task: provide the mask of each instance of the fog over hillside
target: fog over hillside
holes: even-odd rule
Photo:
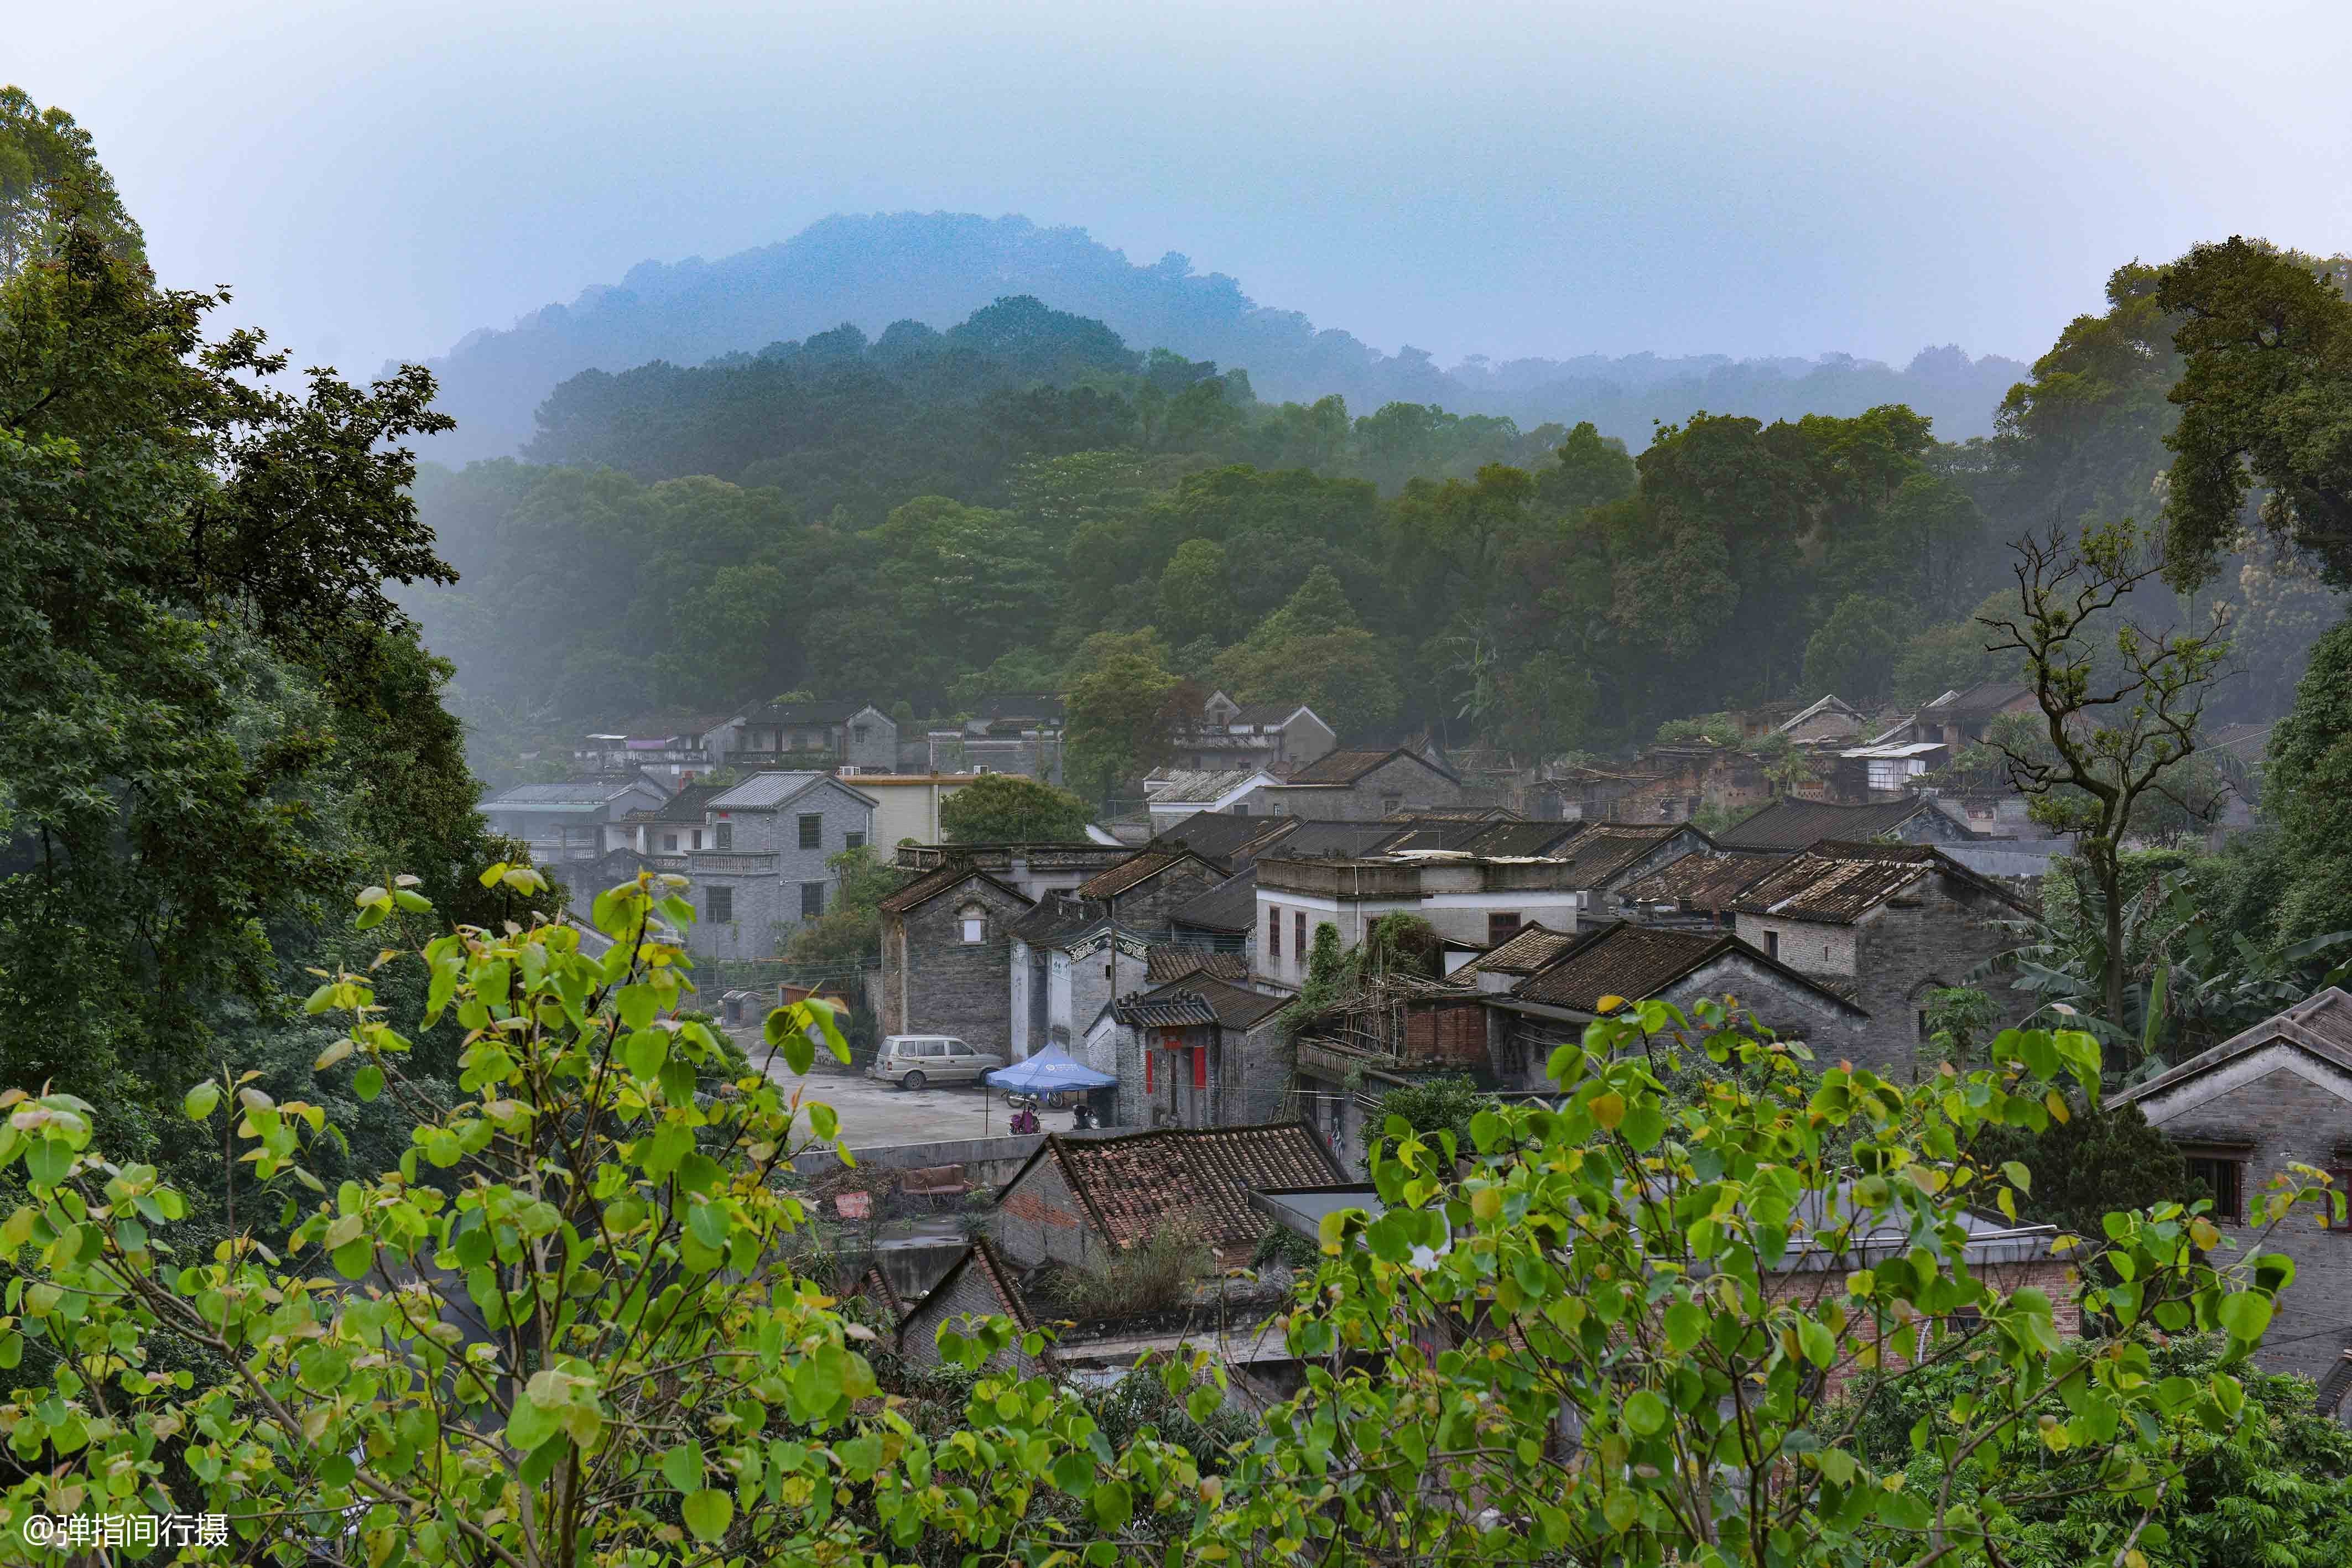
[[[1845,355],[1738,361],[1721,355],[1469,360],[1447,370],[1411,345],[1387,355],[1349,333],[1253,300],[1233,277],[1198,271],[1179,253],[1140,267],[1076,227],[1042,227],[1021,216],[903,213],[824,218],[789,240],[713,261],[643,262],[614,285],[588,287],[569,305],[551,304],[504,330],[478,329],[430,362],[459,430],[433,443],[433,455],[447,462],[512,453],[532,434],[532,412],[559,382],[585,369],[622,370],[659,360],[688,365],[853,323],[872,333],[907,318],[943,329],[1001,296],[1033,294],[1055,308],[1104,320],[1129,342],[1246,369],[1261,398],[1308,400],[1337,392],[1360,414],[1397,400],[1510,416],[1524,424],[1589,420],[1639,449],[1656,422],[1679,422],[1699,408],[1772,419],[1817,413],[1848,415],[1898,401],[1931,416],[1945,440],[1986,434],[1999,399],[2028,367],[2000,355],[1975,359],[1956,346],[1926,348],[1902,369]]]

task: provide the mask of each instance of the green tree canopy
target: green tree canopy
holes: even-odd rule
[[[1013,774],[990,773],[958,789],[940,805],[941,831],[949,841],[965,843],[1084,841],[1089,815],[1086,802],[1077,796],[1038,780]]]

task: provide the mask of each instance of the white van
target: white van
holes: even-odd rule
[[[908,1090],[919,1090],[929,1084],[957,1084],[976,1082],[983,1073],[1006,1065],[1004,1057],[977,1051],[960,1039],[932,1035],[894,1035],[884,1038],[868,1077]]]

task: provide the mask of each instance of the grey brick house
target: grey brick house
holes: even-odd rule
[[[734,767],[817,770],[853,769],[893,773],[898,766],[898,724],[877,707],[857,698],[768,704],[747,712],[730,724],[728,732],[728,758]]]
[[[1094,874],[1072,890],[1043,894],[1034,908],[1012,923],[1007,974],[1010,1037],[1014,1057],[1022,1059],[1049,1045],[1069,1046],[1108,1002],[1147,983],[1146,949],[1153,943],[1167,940],[1172,912],[1223,879],[1223,868],[1188,850],[1145,850]]]
[[[918,877],[880,902],[882,930],[879,1015],[883,1033],[939,1032],[959,1037],[982,1051],[1012,1055],[1011,974],[1012,925],[1032,909],[1032,901],[1008,882],[964,859],[951,859]]]
[[[633,847],[634,832],[625,826],[635,812],[657,810],[670,797],[670,791],[649,775],[636,772],[619,775],[581,777],[561,782],[518,785],[484,800],[478,807],[491,831],[527,842],[536,863],[543,866],[599,859],[609,850]]]
[[[1462,804],[1464,789],[1451,772],[1415,751],[1400,747],[1388,750],[1339,750],[1328,753],[1292,772],[1285,783],[1260,787],[1244,800],[1252,814],[1277,813],[1326,821],[1370,821]]]
[[[791,927],[824,914],[837,881],[827,858],[870,841],[875,802],[826,772],[759,773],[707,801],[706,849],[684,854],[698,919],[689,936],[689,948],[700,956],[733,958],[771,957]]]
[[[1087,1032],[1085,1059],[1100,1070],[1117,1073],[1116,1113],[1118,1125],[1199,1127],[1270,1124],[1285,1113],[1295,1064],[1287,1028],[1281,1015],[1291,998],[1257,990],[1205,970],[1107,1003]],[[1172,949],[1153,949],[1155,960]]]
[[[2147,1119],[2180,1149],[2195,1175],[2216,1197],[2214,1218],[2250,1248],[2249,1218],[2269,1177],[2297,1163],[2331,1171],[2336,1192],[2352,1185],[2352,996],[2333,987],[2116,1096],[2116,1103],[2137,1104]],[[2289,1254],[2297,1265],[2294,1283],[2278,1297],[2273,1323],[2256,1359],[2269,1370],[2309,1376],[2318,1381],[2320,1411],[2344,1416],[2352,1382],[2352,1228],[2300,1207],[2270,1231],[2263,1248]]]
[[[1959,986],[1982,963],[2016,946],[2018,938],[2001,924],[2031,915],[2032,910],[1998,883],[1969,871],[1932,846],[1824,841],[1791,857],[1729,901],[1736,934],[1748,946],[1856,1001],[1874,1021],[1856,1059],[1882,1071],[1908,1078],[1927,1037],[1927,995],[1934,989]],[[2028,1011],[2024,998],[2003,987],[1988,991],[2011,1024]]]

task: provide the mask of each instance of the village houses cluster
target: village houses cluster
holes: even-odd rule
[[[647,869],[685,875],[699,918],[687,940],[710,958],[768,957],[795,925],[828,908],[839,852],[871,844],[904,878],[882,902],[879,968],[861,978],[882,1034],[946,1035],[1015,1062],[1056,1049],[1114,1082],[1091,1096],[1096,1135],[1051,1134],[1005,1179],[988,1241],[962,1250],[921,1297],[873,1277],[918,1354],[943,1312],[999,1310],[1030,1321],[1019,1280],[1040,1267],[1099,1263],[1180,1207],[1221,1254],[1241,1256],[1271,1227],[1310,1234],[1324,1207],[1367,1198],[1360,1177],[1382,1094],[1437,1076],[1465,1075],[1499,1096],[1539,1094],[1549,1049],[1617,1002],[1734,998],[1762,1024],[1814,1051],[1908,1080],[1935,1060],[1933,994],[1970,984],[2033,914],[2039,875],[2069,846],[2032,825],[2019,797],[1960,766],[1993,720],[2034,706],[2022,685],[1988,683],[1903,714],[1865,715],[1834,696],[1740,714],[1617,764],[1530,766],[1409,736],[1345,740],[1305,704],[1240,706],[1219,692],[1173,728],[1139,809],[1066,843],[949,843],[939,827],[942,801],[992,770],[1060,782],[1063,709],[1052,696],[1004,696],[952,723],[907,724],[869,702],[779,702],[732,715],[642,723],[582,737],[569,779],[513,787],[484,803],[490,822],[574,883],[613,883]],[[2333,992],[2130,1092],[2241,1217],[2256,1171],[2292,1158],[2352,1171],[2352,1002]],[[1362,977],[1343,995],[1302,1004],[1318,940],[1352,948],[1391,914],[1417,915],[1439,948],[1426,964]],[[2352,1392],[2352,1363],[2324,1335],[2284,1341],[2273,1360]],[[1985,1255],[2027,1270],[2061,1268],[2039,1239],[1994,1228]],[[2312,1252],[2304,1275],[2352,1290],[2352,1250]],[[2023,995],[1990,986],[2006,1025],[2026,1015]]]

